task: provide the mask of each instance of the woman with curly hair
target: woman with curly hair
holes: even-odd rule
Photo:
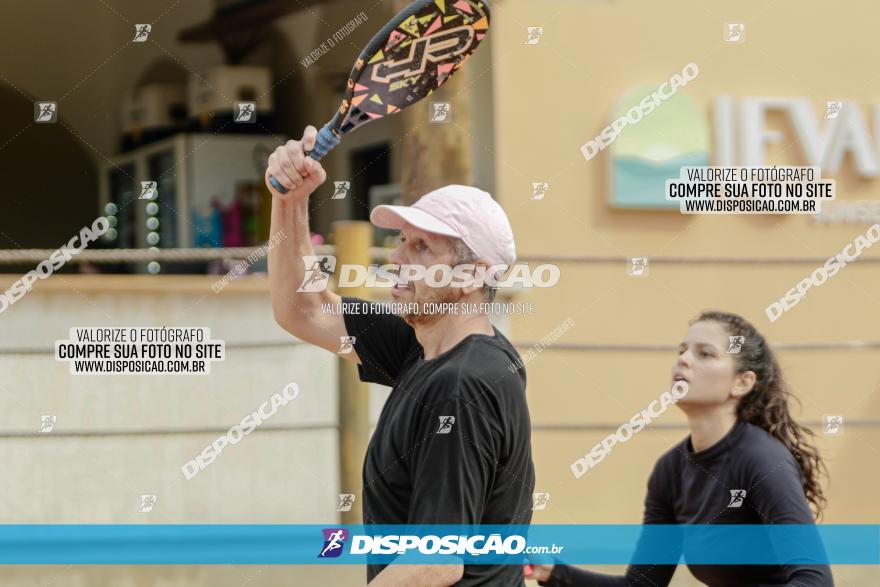
[[[746,319],[731,313],[706,311],[693,320],[672,369],[672,383],[687,382],[687,394],[676,403],[688,418],[690,435],[658,459],[648,482],[643,524],[811,524],[820,517],[826,502],[818,480],[825,467],[812,441],[813,432],[793,420],[789,407],[790,395],[777,360],[763,336]],[[714,587],[758,585],[825,586],[834,585],[828,565],[687,565],[697,579]],[[527,576],[548,587],[668,586],[677,565],[630,564],[624,576],[603,575],[564,564],[527,566]],[[731,337],[742,345],[738,352],[729,352]]]

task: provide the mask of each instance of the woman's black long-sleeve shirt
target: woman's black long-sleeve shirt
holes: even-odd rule
[[[659,458],[649,479],[643,524],[813,524],[813,517],[804,495],[802,474],[796,460],[782,443],[757,426],[740,421],[716,444],[695,454],[689,437]],[[823,587],[834,586],[829,566],[785,565],[687,565],[691,572],[699,580],[713,587],[780,585],[795,587]],[[662,587],[668,585],[677,565],[630,565],[623,577],[592,572],[557,563],[549,580],[538,584],[550,587],[616,587],[629,586]]]

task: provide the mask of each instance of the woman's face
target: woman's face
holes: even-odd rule
[[[679,345],[677,359],[673,365],[671,385],[681,378],[687,382],[688,392],[678,403],[682,406],[719,406],[731,400],[736,400],[750,390],[754,383],[754,374],[750,372],[737,375],[735,371],[735,355],[727,352],[729,340],[727,332],[722,324],[714,321],[700,321],[691,325],[685,338]]]

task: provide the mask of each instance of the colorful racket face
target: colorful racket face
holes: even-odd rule
[[[331,126],[343,134],[365,123],[397,112],[421,100],[448,80],[464,63],[485,37],[489,26],[490,13],[486,0],[418,0],[401,12],[380,31],[360,54],[348,79],[346,95]]]
[[[335,115],[319,132],[315,147],[308,155],[318,161],[339,143],[343,136],[366,123],[399,112],[424,98],[444,83],[460,68],[485,37],[489,28],[490,12],[487,0],[416,0],[387,23],[371,40],[356,60],[347,82],[345,97]],[[271,176],[272,185],[282,193],[287,191]]]

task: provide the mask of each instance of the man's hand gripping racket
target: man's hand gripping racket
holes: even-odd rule
[[[371,40],[358,57],[348,79],[344,98],[333,118],[318,131],[312,126],[307,127],[301,141],[289,141],[271,154],[266,175],[266,184],[282,195],[294,190],[288,197],[309,194],[326,180],[326,174],[318,162],[341,141],[346,134],[364,124],[400,111],[423,99],[450,78],[476,49],[488,31],[490,14],[487,0],[416,0],[387,23]]]

